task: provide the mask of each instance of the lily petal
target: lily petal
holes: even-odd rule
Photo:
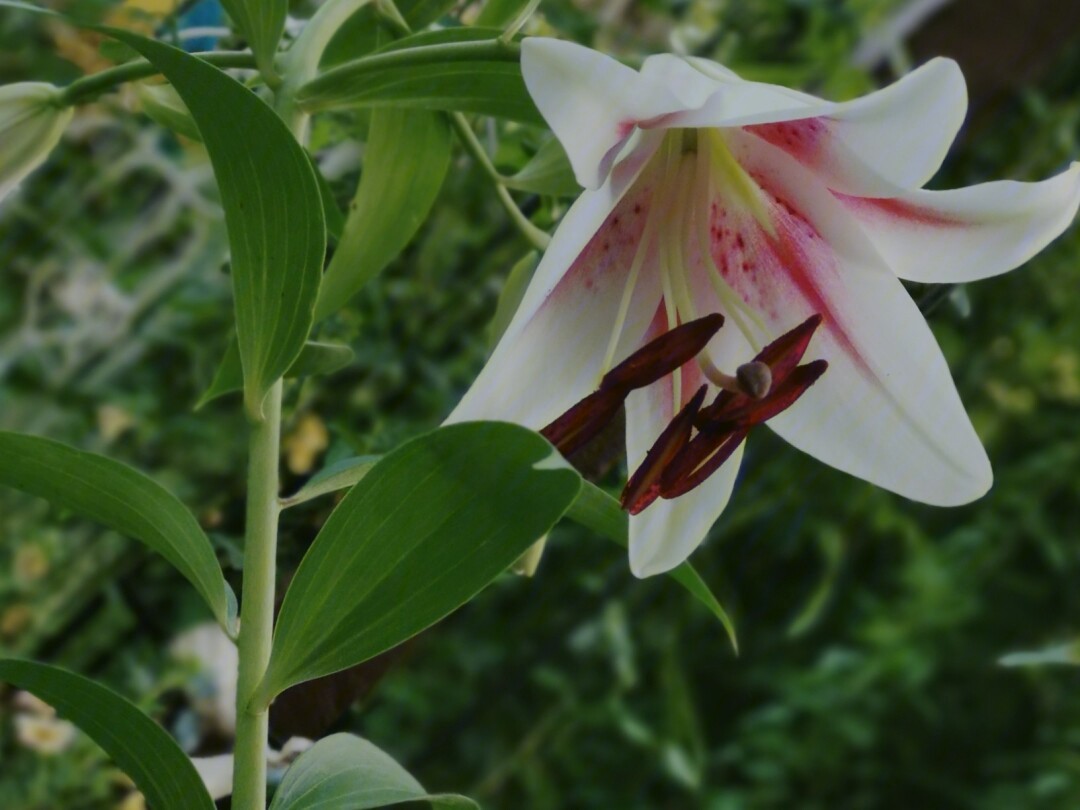
[[[1029,260],[1071,224],[1080,205],[1080,163],[1073,163],[1069,169],[1046,181],[1031,183],[997,181],[949,191],[911,191],[892,198],[878,199],[836,195],[854,216],[885,261],[900,278],[921,282],[966,282],[1002,274]]]
[[[608,345],[631,265],[643,233],[653,190],[647,182],[634,185],[660,139],[650,133],[631,156],[622,161],[599,191],[583,193],[564,216],[510,324],[480,375],[448,418],[447,423],[488,418],[511,420],[539,430],[595,390],[605,370],[602,353],[594,347]],[[649,268],[655,257],[646,255],[630,301],[614,357],[616,363],[638,348],[660,297],[658,274]]]
[[[685,108],[685,102],[665,84],[650,76],[643,75],[612,58],[576,44],[547,38],[528,38],[522,44],[522,71],[526,86],[542,115],[565,149],[579,183],[587,189],[598,189],[606,178],[614,161],[639,124]]]
[[[685,108],[690,109],[700,107],[717,91],[732,81],[743,82],[733,72],[721,79],[696,67],[689,60],[669,54],[656,54],[645,59],[640,72],[641,76],[659,85],[665,86],[681,100]]]
[[[946,362],[926,322],[903,287],[840,205],[814,175],[784,152],[744,133],[727,133],[732,152],[762,189],[772,223],[772,234],[749,216],[737,224],[745,249],[732,256],[732,239],[714,243],[717,264],[744,300],[756,308],[770,330],[780,334],[816,312],[825,318],[807,352],[807,358],[828,360],[828,371],[794,406],[768,423],[788,442],[828,464],[910,498],[937,505],[958,505],[984,495],[992,480],[989,461],[958,396]]]
[[[842,192],[867,196],[892,196],[899,190],[921,186],[938,170],[963,121],[967,103],[966,86],[958,66],[951,60],[937,57],[884,89],[848,102],[830,102],[770,84],[731,80],[700,106],[663,118],[664,126],[705,127],[743,127],[756,136],[789,153],[803,165],[815,171],[829,187]]]
[[[950,59],[936,58],[881,90],[848,102],[833,105],[832,109],[814,118],[748,127],[749,131],[787,152],[819,175],[830,188],[844,192],[875,196],[891,194],[890,185],[905,189],[921,187],[937,172],[962,124],[967,106],[966,84],[958,65]]]

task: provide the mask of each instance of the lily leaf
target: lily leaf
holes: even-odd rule
[[[495,313],[487,329],[487,340],[489,349],[494,350],[517,310],[531,281],[539,262],[539,254],[535,251],[530,251],[512,267],[498,300]]]
[[[310,376],[327,375],[347,366],[355,357],[353,350],[349,346],[312,341],[307,341],[299,355],[286,372],[284,377],[293,379]],[[230,341],[225,354],[210,385],[194,408],[198,410],[210,402],[226,394],[243,389],[243,376],[238,345],[235,339]]]
[[[288,589],[281,608],[268,669],[255,701],[265,703],[291,685],[347,668],[383,652],[428,627],[467,601],[512,564],[535,540],[549,530],[578,495],[581,479],[540,435],[508,423],[482,422],[447,426],[406,443],[383,458],[339,503],[308,551]]]
[[[281,378],[299,354],[310,331],[326,245],[326,230],[320,193],[310,160],[279,116],[254,93],[216,67],[177,48],[120,29],[83,23],[47,10],[11,0],[0,0],[0,4],[61,18],[119,40],[140,53],[168,79],[191,114],[208,149],[221,195],[230,240],[238,341],[244,374],[245,405],[252,419],[262,418],[262,402],[269,388]],[[269,12],[258,11],[260,0],[237,0],[236,8],[252,9],[251,21],[265,27]],[[275,7],[284,0],[271,0]]]
[[[312,167],[322,202],[327,233],[333,240],[340,240],[344,228],[345,216],[339,207],[329,183],[309,153],[309,158],[312,163]]]
[[[480,14],[476,20],[476,26],[499,28],[508,24],[525,8],[530,0],[486,0]]]
[[[323,278],[315,316],[317,321],[336,311],[404,249],[426,218],[441,187],[450,163],[451,139],[448,125],[441,114],[427,111],[389,108],[373,111],[360,182],[346,219],[340,241]]]
[[[615,499],[590,482],[583,480],[580,493],[565,513],[565,517],[617,543],[625,549],[628,545],[628,517]],[[341,460],[316,474],[296,493],[283,501],[283,507],[296,505],[334,491],[353,487],[371,472],[380,456],[361,456]],[[685,562],[667,574],[707,608],[722,624],[736,653],[739,646],[734,623],[708,586],[689,562]]]
[[[222,0],[222,4],[250,45],[260,69],[265,74],[272,73],[273,61],[283,30],[288,9],[288,0]]]
[[[629,545],[629,532],[628,516],[619,505],[618,501],[590,482],[584,480],[581,492],[566,513],[566,517],[593,531],[614,541],[625,548]],[[734,625],[727,613],[701,577],[689,562],[684,562],[667,573],[672,578],[709,609],[721,623],[728,635],[734,651],[738,654],[738,642]]]
[[[302,503],[332,492],[352,487],[371,471],[379,460],[380,456],[368,455],[356,457],[347,458],[328,466],[311,477],[299,491],[281,502],[284,508]]]
[[[245,405],[252,418],[260,419],[265,392],[287,371],[299,355],[310,331],[326,243],[326,232],[320,192],[308,157],[276,113],[251,91],[210,64],[173,47],[118,29],[99,29],[135,48],[168,78],[194,118],[210,156],[218,183],[230,238],[239,350],[244,374]]]
[[[417,30],[424,28],[436,21],[450,10],[455,4],[455,0],[399,0],[396,4],[398,9],[410,28]]]
[[[150,806],[162,810],[213,810],[214,804],[191,761],[167,733],[126,698],[84,677],[53,666],[24,660],[4,659],[0,661],[0,680],[28,691],[55,708],[60,715],[68,718],[103,748],[145,796]]]
[[[544,142],[538,151],[516,174],[504,179],[503,184],[516,190],[552,196],[577,196],[582,190],[576,179],[568,158],[564,149],[557,139],[552,137]]]
[[[236,598],[225,580],[209,540],[189,510],[174,496],[153,480],[123,463],[45,438],[9,432],[0,432],[0,483],[42,498],[55,505],[92,519],[125,535],[139,540],[162,555],[189,580],[210,607],[219,623],[231,633],[236,614]]]
[[[545,125],[525,86],[521,71],[517,45],[500,43],[497,29],[455,28],[413,35],[396,41],[374,53],[340,65],[323,73],[299,89],[296,102],[309,113],[333,108],[389,106],[478,113],[540,126]]]
[[[454,794],[428,794],[414,777],[385,752],[365,739],[345,733],[338,733],[322,739],[298,758],[287,771],[275,794],[269,810],[364,810],[407,802],[426,801],[435,806],[461,810],[478,809],[479,805],[466,797]]]
[[[145,113],[154,121],[170,130],[200,143],[202,137],[186,106],[172,87],[165,84],[152,84],[141,83],[136,85],[136,91]]]

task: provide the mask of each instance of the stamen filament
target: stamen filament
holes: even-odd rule
[[[599,377],[601,378],[611,369],[640,271],[654,237],[659,221],[663,216],[658,212],[662,207],[662,192],[664,181],[663,173],[660,173],[656,180],[656,184],[646,217],[646,222],[632,261],[622,293],[614,325],[601,367]]]
[[[707,277],[722,305],[756,353],[763,346],[744,319],[744,315],[748,317],[762,334],[766,332],[765,325],[757,314],[742,299],[722,276],[712,254],[709,226],[709,217],[712,200],[717,195],[710,147],[698,149],[698,178],[705,180],[697,185],[698,200],[691,208],[693,216],[702,218],[696,229],[701,253],[705,264]]]
[[[678,240],[669,237],[662,241],[659,257],[661,269],[661,281],[668,328],[673,329],[679,325],[679,315],[672,277],[677,267],[673,254],[674,246]],[[671,179],[665,193],[678,187],[680,173],[678,165],[682,151],[680,141],[670,137],[665,140],[666,152],[665,159],[664,176]],[[672,371],[672,380],[673,414],[681,408],[682,379],[681,368]],[[671,234],[673,229],[671,220],[679,213],[679,206],[669,205],[666,212],[665,233]]]

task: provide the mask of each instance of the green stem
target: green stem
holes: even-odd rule
[[[271,652],[275,590],[277,527],[280,508],[278,502],[278,476],[283,382],[279,380],[270,390],[264,402],[264,420],[251,424],[247,497],[247,511],[240,629],[238,643],[239,659],[233,807],[237,810],[263,810],[266,806],[266,755],[269,709],[252,704],[252,697],[267,667]]]
[[[118,85],[158,75],[159,71],[146,60],[139,59],[74,81],[61,92],[60,99],[65,106],[87,103],[112,90]],[[220,68],[254,68],[256,63],[251,52],[206,52],[193,54]]]
[[[450,122],[463,145],[494,185],[497,197],[515,225],[532,246],[541,251],[545,251],[552,237],[533,224],[518,207],[504,184],[504,179],[492,162],[462,113],[450,113]]]
[[[551,239],[550,235],[535,226],[518,207],[505,185],[504,179],[492,162],[464,116],[460,112],[448,113],[450,123],[463,145],[493,184],[498,198],[513,223],[532,246],[541,251],[545,251]],[[381,19],[400,36],[407,36],[413,32],[392,0],[376,0]],[[520,43],[501,39],[459,44],[473,46],[483,43],[486,52],[505,59],[508,54],[513,61],[520,61]],[[413,51],[424,51],[425,47],[386,53],[386,56]],[[531,1],[527,8],[534,9],[534,5]],[[361,59],[352,64],[358,64],[365,61]]]

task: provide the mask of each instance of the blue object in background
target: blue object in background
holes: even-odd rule
[[[200,0],[181,15],[178,20],[178,28],[182,31],[189,28],[220,27],[224,25],[225,18],[223,10],[219,0]],[[216,47],[218,37],[208,36],[202,36],[183,40],[183,48],[189,52],[210,51]]]

